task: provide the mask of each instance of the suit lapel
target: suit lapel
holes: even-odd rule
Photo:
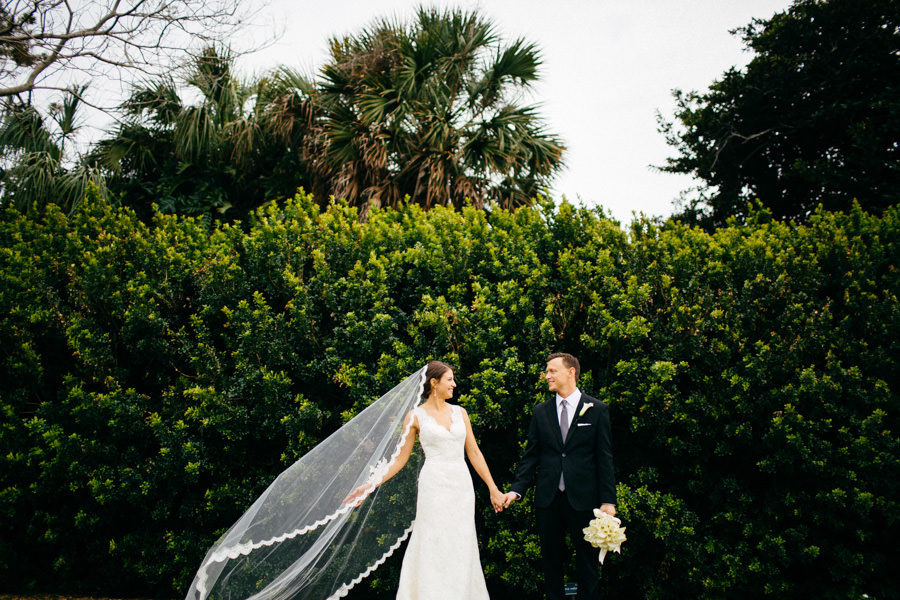
[[[565,442],[569,442],[572,438],[577,427],[577,423],[579,422],[580,416],[584,401],[584,394],[582,394],[576,407],[575,412],[572,418],[570,426],[568,432],[567,437]]]
[[[576,411],[571,423],[570,428],[569,434],[571,435],[572,428],[576,427],[577,422],[579,421],[584,402],[585,395],[582,393],[576,408]]]
[[[556,408],[555,397],[554,400],[549,401],[547,405],[548,410],[546,412],[546,421],[547,425],[553,433],[554,439],[556,439],[561,448],[563,444],[559,422],[558,412]]]

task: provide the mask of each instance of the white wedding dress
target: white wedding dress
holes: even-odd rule
[[[396,600],[485,600],[489,598],[486,587],[478,549],[474,518],[475,498],[472,480],[464,455],[466,428],[462,411],[458,406],[451,405],[451,424],[449,430],[438,423],[421,407],[414,409],[419,429],[419,439],[426,458],[419,475],[415,523],[403,560]]]

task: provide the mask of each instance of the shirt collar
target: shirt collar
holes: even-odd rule
[[[573,408],[577,407],[580,400],[582,393],[577,387],[576,390],[569,396],[565,398],[561,397],[558,393],[556,396],[556,402],[558,407],[560,401],[565,400],[567,403],[567,405]]]

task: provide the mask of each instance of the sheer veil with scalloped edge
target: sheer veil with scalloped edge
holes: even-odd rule
[[[411,533],[416,508],[417,482],[422,452],[416,447],[403,470],[379,487],[375,487],[399,454],[411,427],[404,427],[404,416],[420,403],[426,374],[423,366],[356,416],[278,476],[244,514],[208,551],[186,595],[186,600],[285,600],[296,598],[330,600],[345,597],[349,590],[380,566]],[[344,503],[344,499],[361,485],[374,489],[359,506]]]

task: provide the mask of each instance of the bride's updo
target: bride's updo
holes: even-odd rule
[[[450,365],[441,361],[431,361],[426,365],[425,380],[422,395],[422,399],[428,399],[432,389],[431,380],[433,379],[440,380],[444,373],[453,368]]]

